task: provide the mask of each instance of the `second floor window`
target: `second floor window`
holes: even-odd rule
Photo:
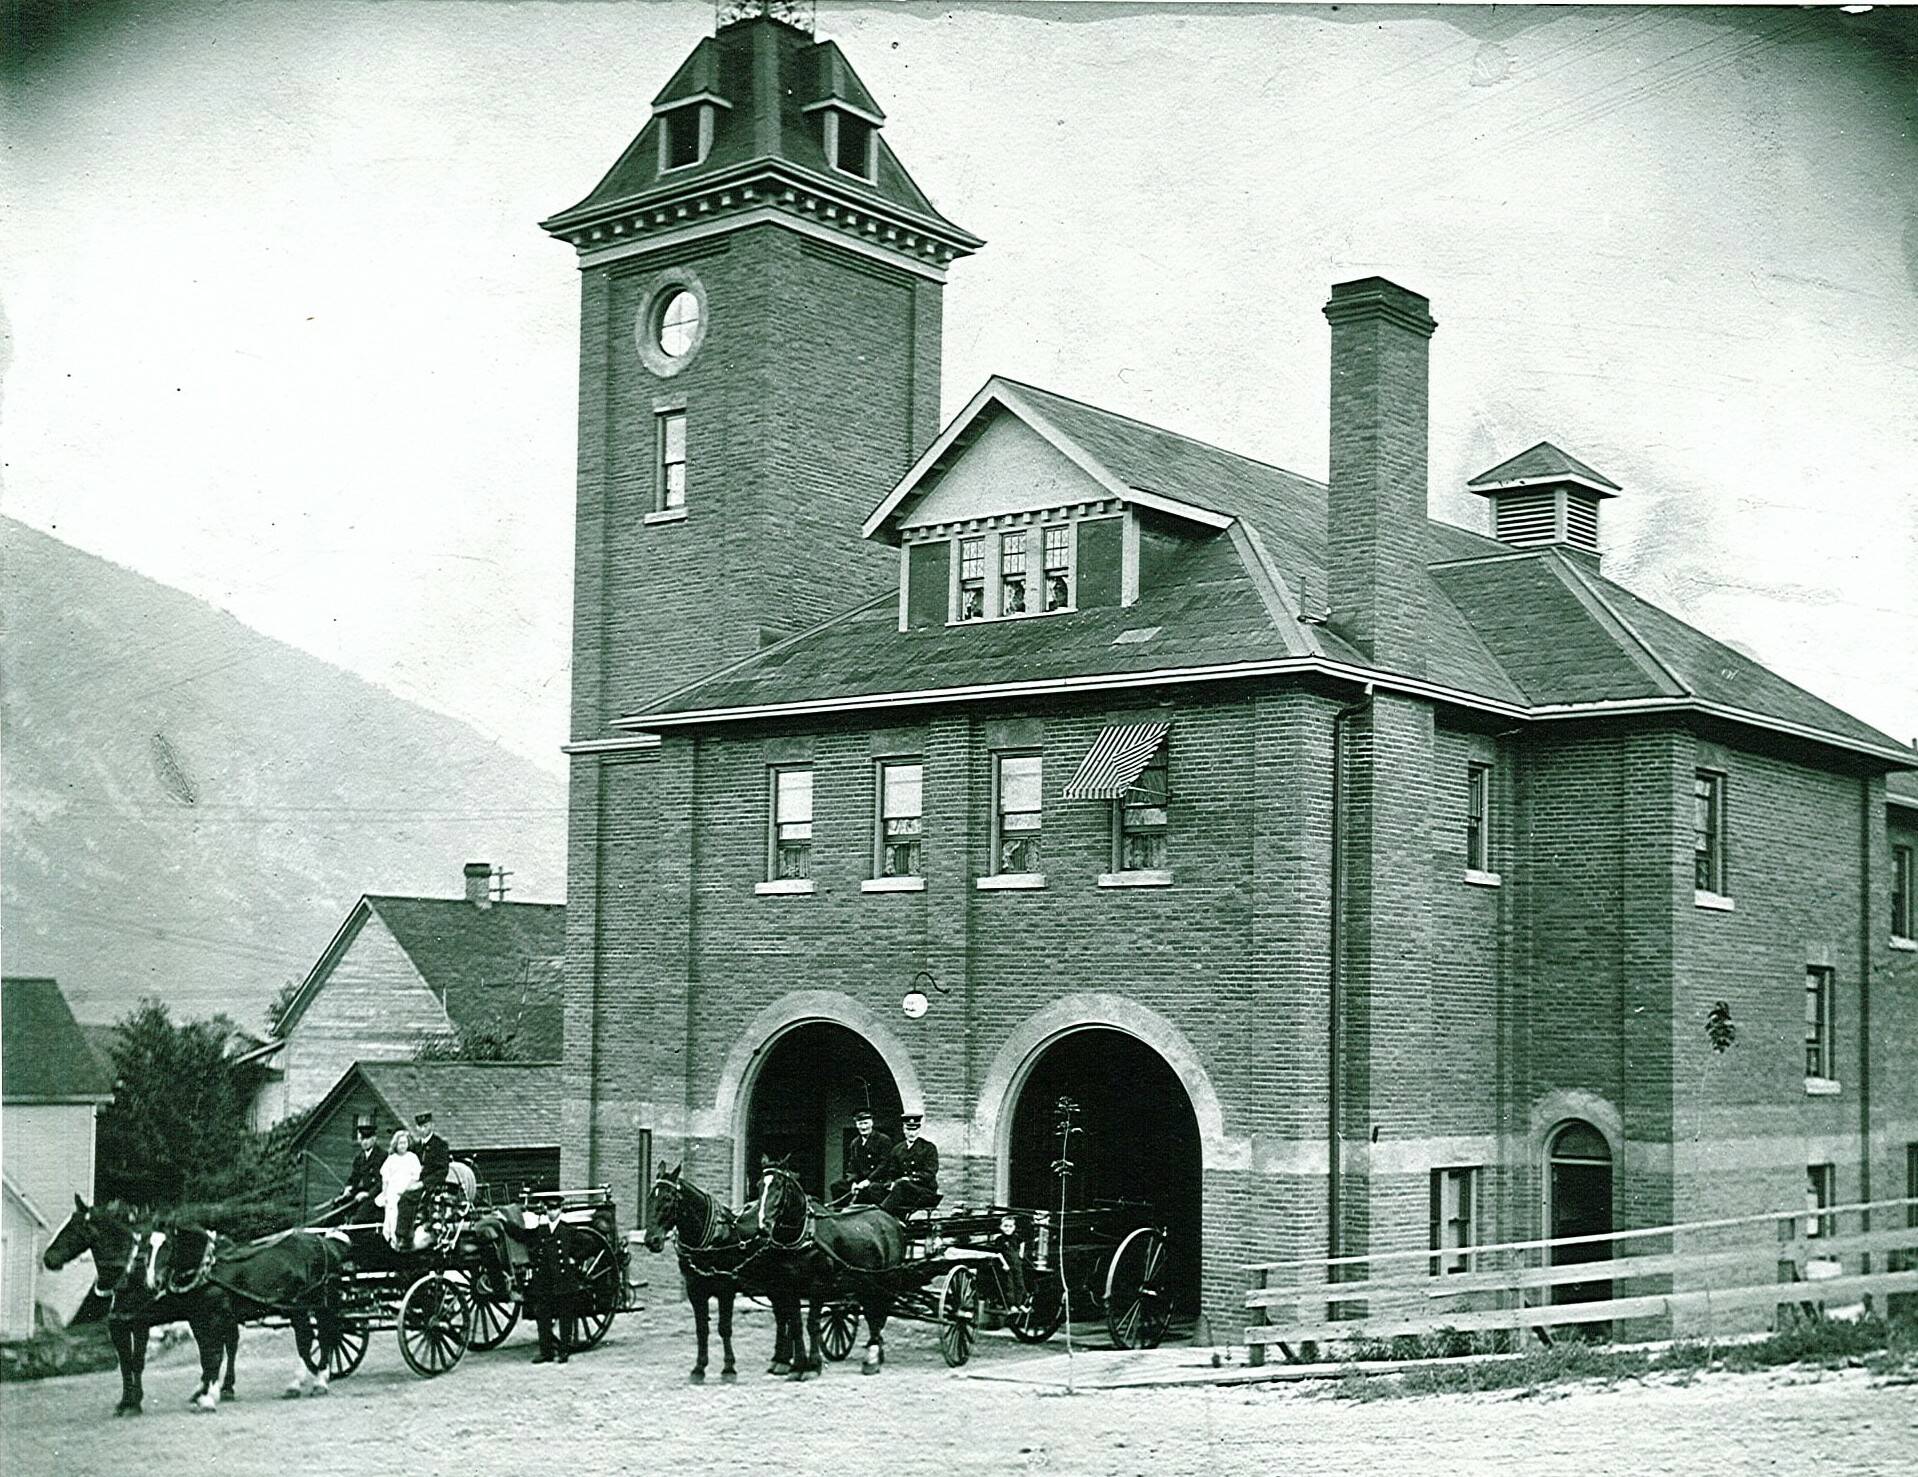
[[[1913,847],[1906,845],[1895,845],[1892,849],[1892,890],[1890,902],[1891,932],[1895,937],[1908,940],[1918,938],[1918,923],[1914,922],[1913,870],[1914,860]]]
[[[1042,758],[1038,755],[1000,755],[996,761],[993,871],[1003,874],[1039,873],[1042,869],[1040,852],[1042,813]]]
[[[804,879],[810,877],[810,856],[813,828],[813,771],[809,768],[781,768],[773,771],[773,822],[771,842],[771,874],[774,879]]]
[[[960,607],[959,618],[963,621],[983,619],[985,614],[985,539],[974,537],[959,540]]]
[[[917,877],[923,875],[922,835],[923,819],[923,765],[917,761],[883,762],[879,767],[879,843],[876,875],[883,877]]]
[[[687,462],[686,443],[686,416],[684,411],[672,411],[657,416],[657,433],[658,455],[657,504],[660,511],[685,507]]]
[[[1807,967],[1805,981],[1805,1077],[1828,1079],[1835,1076],[1834,1043],[1834,973],[1829,967]]]
[[[1490,845],[1490,812],[1491,766],[1481,763],[1470,763],[1466,771],[1466,865],[1469,871],[1492,872]]]
[[[1117,802],[1118,840],[1117,869],[1121,871],[1164,870],[1168,868],[1169,774],[1166,751],[1163,744],[1124,796]]]
[[[1695,885],[1697,891],[1719,895],[1728,894],[1725,861],[1725,775],[1702,770],[1695,773],[1694,792]]]
[[[1026,557],[1027,535],[1023,531],[1001,535],[1000,614],[1005,615],[1023,614],[1027,610],[1026,589]]]
[[[1043,557],[1044,609],[1050,611],[1069,607],[1072,602],[1072,530],[1067,526],[1050,526],[1043,530]]]

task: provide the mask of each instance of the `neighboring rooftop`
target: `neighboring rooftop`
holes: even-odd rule
[[[76,1021],[56,981],[44,978],[7,978],[0,982],[0,1098],[9,1103],[100,1103],[112,1098],[112,1077],[102,1067],[89,1040]]]
[[[435,1127],[456,1154],[488,1149],[559,1147],[561,1131],[561,1069],[557,1064],[360,1061],[349,1068],[312,1115],[295,1145],[320,1127],[336,1103],[362,1080],[383,1104],[390,1118],[381,1128],[411,1127],[417,1111],[432,1111]]]

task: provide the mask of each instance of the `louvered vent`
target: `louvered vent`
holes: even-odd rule
[[[1550,487],[1507,494],[1497,499],[1496,536],[1501,542],[1516,545],[1530,545],[1554,542],[1557,536],[1556,491]]]
[[[1595,554],[1599,552],[1598,541],[1598,508],[1596,500],[1569,489],[1566,494],[1566,524],[1567,542],[1572,546]]]

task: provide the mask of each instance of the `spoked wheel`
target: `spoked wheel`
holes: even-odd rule
[[[828,1359],[837,1362],[847,1358],[855,1343],[860,1310],[856,1304],[848,1301],[835,1301],[823,1305],[821,1309],[820,1336],[821,1353]]]
[[[613,1245],[597,1229],[581,1226],[573,1231],[580,1262],[580,1309],[568,1347],[571,1352],[579,1352],[593,1348],[602,1341],[613,1324],[622,1297],[622,1270]]]
[[[1157,1348],[1167,1331],[1172,1312],[1164,1288],[1166,1238],[1162,1229],[1148,1226],[1135,1229],[1120,1242],[1108,1267],[1103,1294],[1107,1327],[1116,1348]]]
[[[356,1370],[364,1358],[369,1342],[368,1332],[362,1323],[342,1320],[331,1327],[321,1325],[302,1357],[302,1361],[312,1373],[318,1375],[323,1357],[329,1380],[345,1379]]]
[[[956,1367],[968,1362],[976,1336],[979,1306],[976,1279],[969,1266],[954,1266],[947,1276],[940,1295],[939,1310],[941,1325],[939,1336],[941,1352],[948,1366]]]
[[[1007,1326],[1018,1341],[1030,1344],[1044,1343],[1054,1335],[1063,1322],[1065,1314],[1063,1284],[1058,1274],[1035,1275],[1032,1282],[1030,1307],[1012,1312],[1007,1319]]]
[[[511,1281],[496,1269],[488,1267],[477,1271],[470,1282],[474,1308],[470,1347],[480,1352],[498,1348],[514,1330],[521,1316],[521,1305],[518,1293]]]
[[[437,1270],[423,1275],[407,1291],[400,1306],[397,1330],[401,1353],[409,1367],[422,1377],[434,1377],[449,1371],[459,1362],[470,1342],[473,1320],[473,1301],[461,1282]]]

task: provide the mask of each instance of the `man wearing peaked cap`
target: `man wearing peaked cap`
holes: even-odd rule
[[[399,1238],[402,1245],[410,1245],[414,1227],[430,1219],[437,1199],[446,1186],[451,1159],[449,1142],[434,1129],[431,1109],[415,1112],[412,1148],[421,1163],[419,1185],[403,1194],[400,1211]]]
[[[344,1209],[341,1220],[350,1222],[362,1219],[382,1189],[381,1168],[387,1155],[376,1137],[374,1119],[368,1114],[357,1114],[355,1125],[356,1149],[346,1186],[334,1204]]]
[[[882,1203],[883,1208],[901,1220],[913,1210],[932,1206],[938,1202],[938,1151],[932,1143],[920,1136],[923,1119],[923,1110],[913,1104],[901,1116],[903,1140],[893,1148],[888,1170],[891,1184]]]
[[[870,1108],[862,1108],[853,1115],[856,1137],[848,1149],[844,1165],[844,1176],[832,1186],[832,1198],[836,1204],[850,1196],[863,1203],[876,1203],[881,1197],[894,1146],[891,1137],[874,1128],[874,1116]]]

